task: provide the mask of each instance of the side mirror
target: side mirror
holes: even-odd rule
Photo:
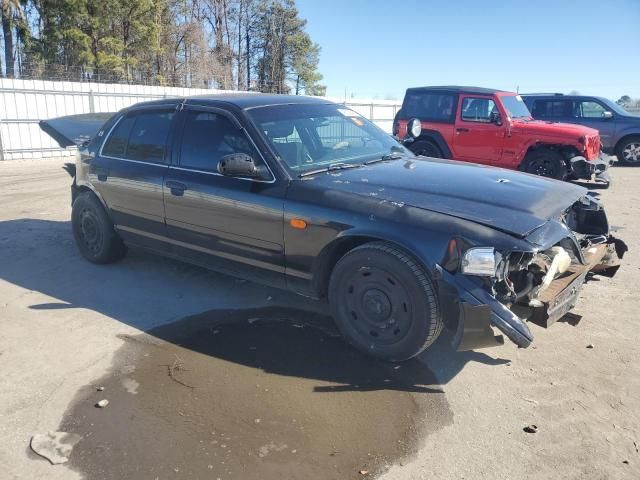
[[[490,122],[498,126],[502,126],[502,120],[500,112],[496,111],[490,113]]]
[[[602,118],[605,119],[609,119],[613,118],[613,113],[610,111],[604,111],[602,115]]]
[[[267,179],[269,176],[265,167],[256,165],[254,160],[250,155],[243,153],[233,153],[235,154],[224,155],[220,160],[217,167],[219,173],[226,176],[233,177],[240,177],[262,179]]]
[[[407,136],[413,139],[415,139],[419,137],[421,133],[421,123],[420,119],[416,118],[410,119],[407,125]]]

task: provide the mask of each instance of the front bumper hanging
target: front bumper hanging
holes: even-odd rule
[[[611,178],[609,172],[609,168],[615,162],[615,158],[602,153],[598,158],[590,161],[582,156],[577,156],[570,159],[573,176],[577,179],[581,179],[594,180],[598,183],[609,185],[611,182]]]

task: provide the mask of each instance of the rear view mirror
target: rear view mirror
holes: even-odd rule
[[[496,111],[490,113],[490,122],[498,126],[500,126],[502,125],[502,121],[500,112]]]
[[[236,177],[244,177],[249,178],[264,179],[268,178],[268,174],[266,168],[262,166],[257,166],[254,160],[250,155],[243,153],[234,153],[222,157],[218,164],[218,172],[225,176]]]
[[[602,115],[603,118],[605,119],[609,119],[613,118],[613,113],[609,111],[604,111]]]

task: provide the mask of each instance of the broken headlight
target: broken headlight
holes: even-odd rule
[[[484,276],[494,277],[501,257],[499,253],[497,253],[493,247],[473,247],[465,251],[462,258],[461,267],[462,273],[467,275]]]

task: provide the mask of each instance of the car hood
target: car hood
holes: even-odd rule
[[[303,179],[324,192],[334,190],[366,197],[370,200],[371,213],[375,214],[376,205],[389,202],[401,206],[407,205],[453,216],[495,228],[522,238],[561,213],[586,193],[586,189],[568,183],[504,169],[448,160],[430,159],[423,157],[407,157],[400,159],[358,168],[329,172]]]
[[[524,132],[531,134],[559,136],[569,136],[575,140],[582,136],[599,136],[599,131],[582,125],[538,120],[514,120],[512,124],[513,130]]]

